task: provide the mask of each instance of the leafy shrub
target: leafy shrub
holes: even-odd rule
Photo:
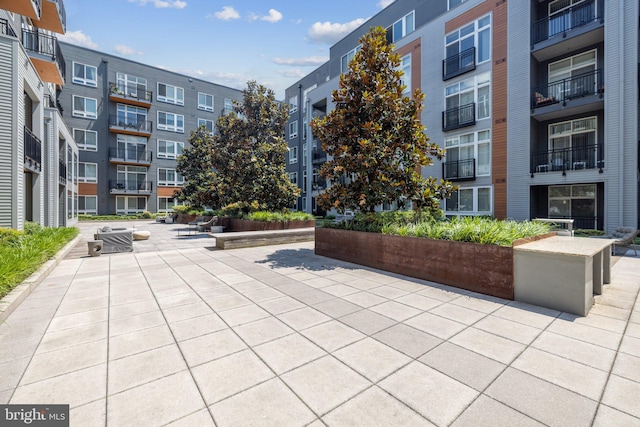
[[[13,246],[18,244],[20,240],[20,236],[23,235],[23,232],[14,229],[6,228],[0,228],[0,246]]]
[[[144,211],[141,215],[140,213],[140,217],[145,219],[149,219],[153,218],[153,217],[152,213],[148,211]]]
[[[574,232],[574,236],[582,237],[599,236],[604,236],[605,232],[601,230],[585,229],[575,229]]]
[[[300,221],[313,220],[316,218],[311,214],[303,212],[278,212],[258,211],[254,211],[256,212],[251,212],[243,216],[243,219],[258,221],[268,222],[273,221]]]

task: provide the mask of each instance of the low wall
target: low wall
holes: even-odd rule
[[[229,218],[225,232],[259,231],[293,229],[315,227],[315,220],[299,221],[255,221]]]
[[[388,235],[384,234],[322,228],[317,228],[315,235],[315,253],[321,255],[408,276],[431,281],[510,300],[514,300],[514,255],[512,247],[506,247],[420,238]]]

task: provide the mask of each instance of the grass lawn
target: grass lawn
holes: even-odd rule
[[[79,230],[73,227],[63,228],[44,228],[34,223],[26,223],[24,232],[11,229],[0,228],[0,298],[3,297],[35,271],[69,242],[78,235]]]

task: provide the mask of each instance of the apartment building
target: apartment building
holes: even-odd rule
[[[297,208],[315,212],[314,196],[326,185],[316,172],[326,157],[306,126],[311,119],[332,111],[331,94],[358,48],[359,38],[373,26],[383,26],[401,56],[407,93],[418,87],[426,94],[422,119],[428,136],[448,151],[445,160],[423,170],[423,175],[449,179],[461,187],[443,206],[447,216],[484,215],[522,220],[538,217],[573,218],[579,228],[610,230],[619,225],[638,225],[638,1],[608,2],[601,0],[535,0],[514,2],[482,0],[397,0],[331,47],[329,61],[287,89],[286,98],[293,112],[288,127],[290,174],[304,190]]]
[[[56,101],[56,95],[65,84],[66,63],[55,34],[64,34],[66,30],[66,18],[63,0],[0,0],[0,180],[4,183],[0,187],[0,227],[23,229],[26,220],[52,227],[74,225],[77,221],[77,178],[78,148],[62,117],[62,113]]]
[[[241,91],[178,73],[67,43],[61,43],[67,66],[68,83],[57,97],[64,111],[64,117],[79,147],[78,200],[78,211],[83,214],[133,214],[146,211],[157,212],[169,211],[177,202],[174,194],[184,185],[184,179],[176,170],[177,158],[188,145],[189,132],[204,124],[212,133],[219,114],[231,111],[233,101],[242,99]]]

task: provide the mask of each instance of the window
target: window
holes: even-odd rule
[[[147,197],[116,196],[116,214],[132,214],[141,213],[147,210]]]
[[[402,93],[404,97],[405,96],[411,96],[412,89],[411,84],[411,53],[401,58],[401,62],[399,68],[399,70],[403,72],[403,76],[401,78],[401,84],[405,87]]]
[[[467,0],[449,0],[448,3],[448,8],[449,10],[465,2]]]
[[[94,66],[87,65],[80,63],[73,62],[73,83],[80,84],[88,86],[97,87],[97,68]]]
[[[204,93],[198,92],[198,109],[212,112],[214,111],[213,102],[213,95],[211,95]]]
[[[158,212],[169,212],[173,210],[174,206],[178,206],[182,203],[179,203],[177,198],[167,197],[158,197]]]
[[[291,183],[297,185],[297,179],[298,173],[296,172],[290,172],[289,175],[289,179]]]
[[[117,134],[117,144],[116,153],[112,153],[112,157],[129,161],[140,162],[151,162],[151,157],[147,149],[147,138],[131,135]]]
[[[184,116],[182,115],[171,113],[166,112],[158,111],[158,121],[157,128],[161,130],[165,130],[180,133],[184,133]]]
[[[97,183],[97,163],[88,163],[80,162],[78,166],[79,167],[78,172],[78,181],[88,183]]]
[[[548,26],[549,24],[548,34],[549,38],[553,36],[589,22],[595,18],[597,13],[596,2],[587,2],[583,0],[555,0],[548,3]],[[578,3],[580,7],[575,7]],[[574,6],[574,10],[570,10]]]
[[[157,139],[157,157],[160,158],[171,159],[175,159],[183,153],[184,147],[184,142],[179,142]]]
[[[227,114],[232,112],[233,110],[233,100],[226,98],[224,100],[224,114]]]
[[[302,137],[306,142],[307,137],[308,121],[306,115],[303,119],[303,133]]]
[[[490,117],[490,73],[486,72],[464,80],[449,86],[445,87],[445,110],[458,112],[460,121],[473,121],[472,108],[465,108],[476,102],[476,115],[475,119],[479,120]]]
[[[290,114],[294,113],[298,111],[298,97],[296,96],[289,98],[289,112]]]
[[[415,15],[413,11],[396,22],[391,26],[387,28],[387,36],[386,36],[388,44],[394,43],[409,34],[413,32],[415,28]]]
[[[179,105],[184,105],[184,89],[182,88],[162,83],[158,83],[158,91],[157,100],[164,102]]]
[[[147,111],[145,108],[122,104],[117,104],[117,126],[122,127],[131,128],[139,130],[149,131],[147,124]]]
[[[84,196],[80,195],[78,198],[78,214],[92,215],[90,214],[97,215],[97,196]]]
[[[211,134],[213,134],[214,130],[214,122],[211,120],[204,119],[198,118],[197,121],[197,126],[199,127],[203,125],[204,125],[207,131]]]
[[[548,214],[549,218],[571,218],[579,221],[582,228],[597,228],[597,205],[596,201],[597,195],[597,189],[595,184],[583,184],[579,185],[571,185],[549,186]]]
[[[75,117],[94,119],[97,118],[97,100],[93,98],[89,98],[73,95],[73,110],[72,115]]]
[[[126,96],[147,100],[147,101],[151,101],[150,92],[147,91],[147,81],[146,79],[118,72],[116,75],[117,85],[116,89]]]
[[[491,55],[490,28],[491,18],[489,14],[479,19],[452,32],[445,36],[445,58],[452,58],[476,46],[476,50],[477,63],[479,64],[489,60]],[[462,69],[472,64],[474,59],[471,55],[468,57],[464,56],[458,66]]]
[[[289,137],[290,139],[294,138],[298,136],[298,122],[296,121],[292,121],[294,122],[289,123]]]
[[[446,157],[445,174],[445,179],[466,178],[473,177],[474,158],[476,169],[476,176],[486,176],[491,174],[491,155],[490,130],[475,132],[445,138]]]
[[[88,130],[80,129],[73,129],[73,135],[76,142],[80,150],[91,151],[97,151],[97,132]]]
[[[341,72],[343,73],[347,72],[349,68],[349,64],[354,58],[356,54],[361,48],[361,46],[360,45],[350,51],[346,54],[341,57]]]
[[[174,169],[162,168],[158,168],[158,186],[181,186],[184,184],[184,180],[183,176]]]
[[[491,187],[464,187],[454,192],[450,198],[446,200],[446,214],[456,216],[461,215],[488,215],[492,214],[492,192]]]
[[[297,163],[298,161],[298,147],[294,147],[289,147],[289,162],[290,164]]]
[[[146,192],[151,191],[151,187],[147,180],[147,168],[138,166],[118,165],[117,168],[117,188],[133,191],[142,191]]]
[[[552,96],[559,100],[582,96],[585,94],[591,94],[596,93],[597,86],[596,69],[596,49],[558,61],[549,64],[549,96]]]
[[[598,159],[597,156],[597,118],[595,116],[551,124],[549,126],[549,150],[550,156],[549,160],[551,164],[552,170],[577,169],[592,168],[596,167]]]

